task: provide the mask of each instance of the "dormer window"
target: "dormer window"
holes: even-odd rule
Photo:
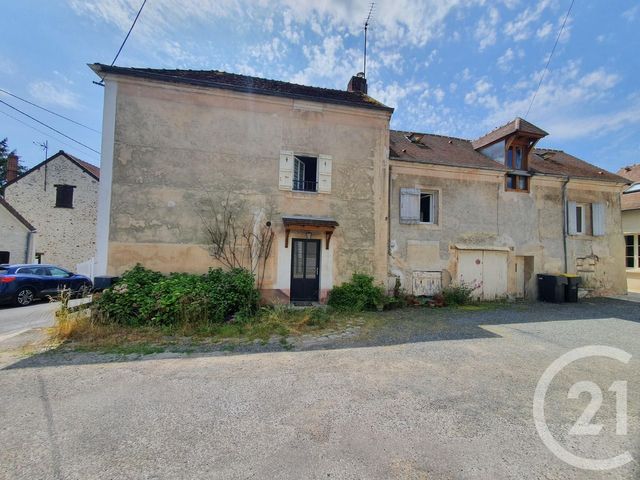
[[[507,149],[506,154],[506,159],[505,164],[508,168],[518,170],[526,170],[525,161],[525,147],[516,145],[518,146],[511,146]]]

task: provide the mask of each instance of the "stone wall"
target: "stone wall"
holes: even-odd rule
[[[42,252],[42,263],[54,264],[74,271],[77,264],[95,257],[95,243],[97,196],[99,182],[63,155],[59,155],[50,161],[7,187],[5,191],[5,197],[38,232],[36,252]],[[61,184],[74,185],[73,208],[56,208],[56,190],[55,186]]]

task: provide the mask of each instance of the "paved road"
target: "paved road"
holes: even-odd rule
[[[59,302],[51,302],[41,301],[27,307],[20,307],[0,306],[0,350],[2,342],[31,329],[51,326],[54,321],[54,312],[59,306]],[[70,304],[75,305],[84,300],[72,300]]]
[[[45,355],[19,361],[0,372],[0,479],[199,479],[203,478],[378,479],[469,479],[538,478],[553,479],[640,478],[640,327],[637,303],[610,301],[568,307],[516,308],[462,315],[458,323],[464,334],[457,339],[450,332],[442,337],[442,322],[431,323],[425,310],[413,314],[415,323],[437,332],[400,343],[400,335],[390,345],[332,348],[323,350],[245,354],[221,354],[172,358],[149,356],[143,361],[106,361],[114,358],[88,355]],[[573,348],[597,343],[623,349],[634,356],[627,365],[608,359],[581,360],[566,369],[552,382],[544,407],[551,433],[574,454],[599,459],[629,451],[637,461],[606,473],[580,470],[563,463],[541,443],[532,418],[532,400],[538,379],[552,361]],[[566,435],[590,400],[586,393],[577,400],[566,397],[571,385],[584,379],[594,382],[603,390],[603,403],[593,422],[605,425],[600,435],[584,437]],[[607,390],[614,380],[628,381],[628,434],[616,435],[615,395]]]

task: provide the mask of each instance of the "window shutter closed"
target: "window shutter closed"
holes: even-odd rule
[[[328,155],[324,155],[320,154],[318,160],[318,178],[318,192],[323,193],[330,193],[331,191],[332,160],[332,156]]]
[[[405,224],[412,224],[419,223],[420,217],[420,189],[404,188],[400,188],[400,223]]]
[[[294,156],[292,151],[281,151],[280,155],[279,170],[279,190],[292,190],[293,184],[293,172]]]
[[[594,236],[601,236],[605,235],[605,207],[604,203],[592,203],[592,228]]]
[[[577,235],[577,224],[576,209],[577,205],[576,202],[567,202],[567,226],[569,235]]]

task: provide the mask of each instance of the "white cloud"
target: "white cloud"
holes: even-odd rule
[[[488,12],[487,17],[483,16],[479,21],[476,27],[474,34],[475,39],[479,41],[479,50],[482,51],[488,46],[496,44],[498,24],[500,19],[499,11],[495,8],[491,7]]]
[[[515,54],[512,48],[508,48],[504,54],[497,59],[497,64],[500,69],[504,71],[509,71],[511,68],[511,64],[514,58],[515,58]]]
[[[636,20],[639,16],[640,12],[640,5],[635,5],[635,6],[628,9],[624,11],[622,15],[627,21],[632,22]]]
[[[538,21],[542,14],[551,4],[551,0],[541,0],[533,7],[529,7],[516,16],[516,18],[506,23],[505,33],[510,36],[516,41],[522,41],[527,39],[532,35],[531,28],[532,24]]]
[[[415,94],[416,99],[420,97],[429,86],[424,82],[409,83],[406,85],[401,85],[396,82],[383,86],[380,81],[369,86],[369,94],[386,105],[396,108],[402,99]],[[421,91],[421,95],[416,95]]]
[[[475,82],[474,89],[466,94],[464,98],[465,103],[469,105],[478,105],[493,109],[497,108],[498,102],[497,97],[489,92],[492,91],[493,87],[491,83],[486,80],[483,78]]]
[[[640,123],[640,99],[637,98],[618,109],[612,109],[612,90],[620,80],[619,75],[600,68],[583,73],[579,62],[574,61],[555,71],[549,71],[537,94],[528,119],[550,132],[554,139],[571,139],[587,137],[615,130],[629,123]],[[493,105],[485,101],[488,112],[484,127],[489,129],[503,124],[517,116],[523,116],[528,108],[538,81],[525,83],[529,86],[524,90],[513,90],[516,96],[505,98]]]
[[[553,25],[549,22],[545,22],[536,32],[536,36],[541,39],[543,39],[547,37],[551,33],[553,29]]]
[[[38,81],[29,83],[28,90],[32,98],[39,103],[46,105],[55,106],[70,109],[77,109],[80,105],[78,95],[70,90],[66,88],[56,85],[49,81]]]
[[[318,85],[322,79],[333,88],[344,89],[352,75],[357,72],[361,61],[361,52],[351,49],[345,49],[342,37],[337,35],[324,38],[322,45],[303,46],[303,53],[307,60],[307,66],[293,75],[291,81],[295,83]]]

